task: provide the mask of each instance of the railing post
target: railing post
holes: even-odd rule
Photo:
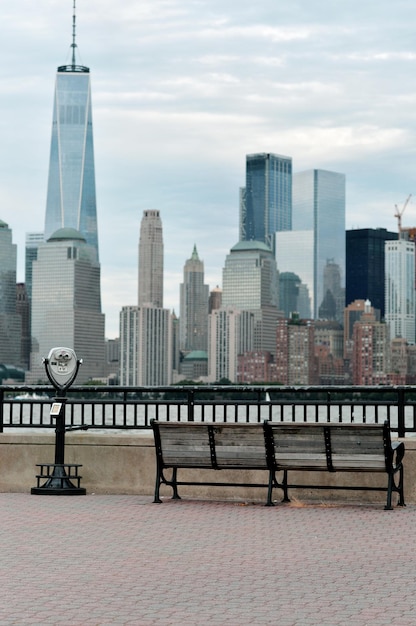
[[[194,392],[192,389],[188,389],[188,421],[194,421]]]
[[[405,389],[398,389],[398,437],[405,437]]]
[[[2,388],[0,391],[0,430],[1,434],[3,432],[4,416],[4,392]]]

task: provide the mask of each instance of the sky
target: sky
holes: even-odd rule
[[[346,228],[382,227],[397,231],[396,206],[402,208],[409,194],[414,194],[403,216],[403,226],[416,226],[416,126],[415,43],[416,3],[412,0],[293,0],[289,2],[234,0],[77,0],[77,61],[91,68],[93,116],[102,299],[107,338],[117,337],[121,306],[137,304],[138,244],[141,218],[145,209],[160,210],[164,236],[164,305],[179,314],[179,285],[183,279],[183,267],[195,244],[205,267],[205,281],[211,289],[221,284],[225,257],[238,240],[239,188],[245,185],[245,156],[250,153],[271,152],[292,157],[294,172],[318,167],[346,174]],[[16,0],[2,4],[0,87],[1,108],[0,123],[0,219],[8,223],[18,248],[18,281],[24,281],[24,249],[26,232],[41,232],[44,226],[54,86],[57,66],[70,62],[72,35],[72,0]]]

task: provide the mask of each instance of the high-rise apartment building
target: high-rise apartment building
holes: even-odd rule
[[[119,328],[120,340],[120,362],[119,377],[120,385],[125,386],[137,386],[138,361],[139,355],[138,349],[139,347],[138,337],[139,327],[138,323],[139,315],[139,306],[123,306],[121,311],[119,320],[120,324]]]
[[[232,382],[237,382],[237,363],[238,355],[244,352],[247,345],[247,339],[253,332],[243,327],[249,325],[250,316],[246,313],[241,320],[241,313],[238,309],[231,307],[226,307],[213,310],[209,317],[208,350],[208,377],[210,382],[217,382],[222,379],[226,379]],[[253,348],[250,345],[248,349]]]
[[[319,318],[319,309],[324,300],[324,272],[328,261],[339,267],[341,289],[345,284],[345,178],[344,174],[323,170],[316,169],[294,174],[293,181],[292,232],[281,232],[276,234],[276,259],[279,272],[295,272],[308,287],[311,300],[313,319]]]
[[[246,155],[246,187],[240,191],[240,240],[257,240],[265,243],[274,250],[274,235],[276,231],[292,230],[292,161],[290,157],[267,153]]]
[[[223,271],[222,307],[234,307],[240,311],[248,311],[254,315],[254,350],[266,350],[274,354],[275,350],[275,330],[278,313],[278,278],[274,256],[271,250],[265,243],[258,241],[240,241],[232,248],[226,258]]]
[[[183,282],[180,286],[180,315],[179,319],[180,331],[180,347],[182,351],[186,353],[196,350],[207,351],[208,319],[209,295],[209,286],[204,284],[204,263],[199,258],[196,246],[195,244],[193,250],[191,257],[185,263],[183,274]]]
[[[96,249],[98,259],[98,245],[95,176],[91,95],[89,68],[76,63],[75,20],[74,15],[73,24],[72,59],[71,64],[58,67],[56,77],[50,157],[45,226],[45,240],[49,238],[56,230],[66,227],[75,229],[81,233],[88,244]]]
[[[381,317],[384,318],[385,260],[385,241],[398,239],[397,233],[388,231],[382,227],[375,229],[355,229],[346,231],[346,304],[348,305],[356,300],[370,300],[373,306],[380,311]]]
[[[137,383],[140,386],[166,386],[171,384],[172,380],[172,322],[170,310],[159,307],[144,305],[139,308],[138,331],[138,354],[139,352]]]
[[[141,221],[139,245],[139,262],[138,273],[139,277],[138,290],[138,306],[151,305],[162,308],[163,306],[163,263],[164,253],[162,224],[159,210],[145,210]]]
[[[34,383],[47,380],[41,359],[48,355],[51,348],[55,346],[67,346],[75,350],[78,357],[84,360],[77,377],[77,383],[103,377],[106,365],[104,327],[105,323],[104,316],[101,311],[100,282],[100,268],[95,247],[87,244],[82,234],[71,228],[57,230],[45,243],[39,245],[37,260],[33,262],[32,308],[31,332],[32,336],[31,357],[31,370],[28,374],[27,382]]]
[[[376,385],[388,383],[388,373],[390,369],[388,328],[385,323],[378,322],[374,313],[370,301],[366,300],[365,309],[359,321],[354,322],[353,333],[352,368],[352,381],[354,385]]]
[[[296,385],[312,385],[318,383],[318,375],[317,360],[315,356],[314,333],[314,325],[312,321],[308,320],[300,320],[296,318],[291,320],[278,320],[276,334],[276,356],[275,360],[276,366],[276,378],[281,384]]]
[[[222,289],[219,288],[219,286],[217,286],[211,290],[209,297],[209,314],[214,310],[220,308],[222,304]]]
[[[389,327],[390,339],[402,337],[410,343],[415,343],[415,243],[402,238],[385,242],[385,320]]]
[[[17,245],[12,243],[12,232],[7,223],[0,220],[0,363],[20,366],[22,362],[21,347],[22,323],[20,315],[17,313],[16,302],[16,279],[17,257]]]

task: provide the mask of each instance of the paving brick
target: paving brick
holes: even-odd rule
[[[162,505],[153,505],[151,497],[117,496],[48,497],[5,493],[0,495],[0,573],[2,584],[0,599],[0,622],[2,626],[20,625],[43,626],[167,626],[244,625],[315,626],[414,625],[416,621],[416,601],[414,595],[414,573],[416,562],[416,549],[413,539],[416,508],[412,506],[386,513],[381,505],[281,505],[271,508],[260,505],[244,506],[234,502],[180,501],[165,500]]]

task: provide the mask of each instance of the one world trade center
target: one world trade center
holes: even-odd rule
[[[75,18],[74,14],[73,25],[72,60],[71,64],[58,67],[56,77],[48,185],[45,224],[45,241],[56,231],[62,228],[73,228],[80,232],[89,244],[96,248],[98,260],[98,242],[93,137],[91,97],[89,68],[76,63]]]

